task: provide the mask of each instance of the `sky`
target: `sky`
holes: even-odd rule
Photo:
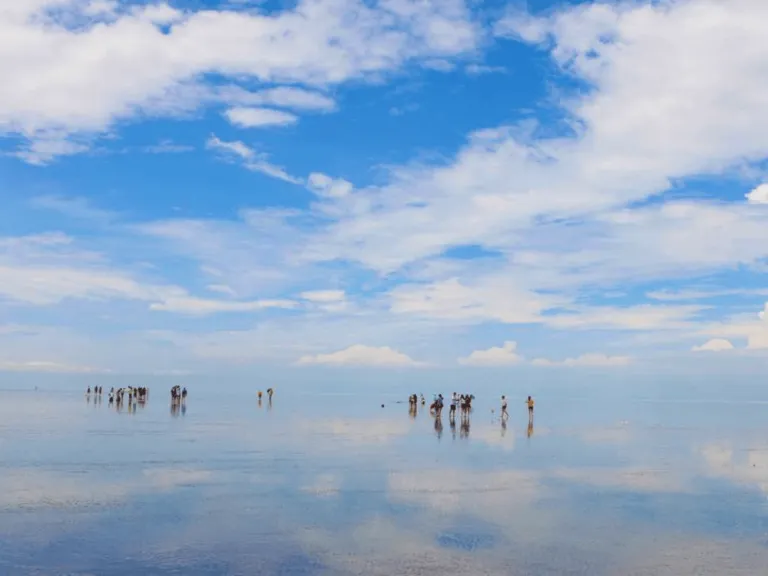
[[[597,370],[617,374],[635,367],[768,366],[768,102],[768,4],[762,0],[571,2],[503,0],[193,0],[167,3],[99,0],[0,0],[0,207],[0,371],[11,372],[184,374],[286,368],[396,370],[462,369]]]

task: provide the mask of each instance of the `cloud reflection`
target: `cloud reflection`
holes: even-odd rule
[[[117,505],[130,496],[171,490],[178,487],[190,485],[197,485],[211,481],[215,475],[210,471],[189,469],[157,468],[145,469],[139,478],[111,481],[100,476],[95,472],[57,472],[31,468],[27,469],[23,468],[12,469],[4,468],[0,477],[0,509],[31,508],[73,508]]]

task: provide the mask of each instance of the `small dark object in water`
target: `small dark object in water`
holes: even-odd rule
[[[381,406],[383,409],[385,405],[383,404],[381,404]]]

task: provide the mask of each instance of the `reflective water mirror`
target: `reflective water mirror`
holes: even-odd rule
[[[490,390],[478,392],[470,414],[451,417],[446,407],[438,420],[429,411],[433,391],[390,388],[322,390],[298,385],[277,390],[272,401],[247,388],[218,392],[214,386],[197,386],[183,402],[171,402],[168,386],[152,388],[146,403],[109,403],[106,383],[102,396],[60,389],[28,389],[0,392],[0,574],[132,574],[581,574],[591,576],[625,574],[759,574],[767,562],[768,494],[767,394],[758,387],[684,394],[681,390],[640,394],[599,387],[572,389],[563,384],[536,393],[535,418],[529,421],[524,387],[511,385],[507,393],[509,419],[500,418],[501,396]],[[425,404],[409,405],[409,393],[425,394]]]

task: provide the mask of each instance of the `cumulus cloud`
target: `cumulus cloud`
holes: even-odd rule
[[[700,332],[717,337],[716,340],[732,338],[745,338],[747,341],[747,350],[759,350],[768,349],[768,303],[766,303],[761,311],[752,317],[738,316],[724,322],[712,324]]]
[[[523,359],[517,352],[517,343],[513,341],[505,341],[501,347],[492,347],[486,350],[476,350],[466,357],[459,359],[459,363],[463,365],[478,366],[503,366],[512,365],[520,363]]]
[[[326,354],[320,354],[312,356],[303,356],[297,364],[306,365],[316,364],[321,365],[352,366],[395,367],[419,366],[423,364],[412,359],[408,356],[389,347],[373,347],[358,344],[337,352]]]
[[[315,172],[310,174],[307,184],[310,190],[319,196],[326,198],[342,198],[352,193],[353,187],[351,183],[342,179],[335,179],[325,174]]]
[[[717,338],[709,340],[703,344],[692,348],[692,351],[697,352],[720,352],[734,349],[733,343],[726,339]]]
[[[17,79],[0,94],[0,134],[23,136],[30,144],[19,154],[29,161],[44,162],[62,154],[74,154],[88,147],[70,140],[72,135],[105,133],[117,120],[130,120],[142,116],[176,116],[195,109],[207,100],[209,90],[204,78],[214,75],[255,84],[278,83],[322,87],[392,71],[407,62],[460,56],[474,51],[480,34],[463,0],[448,0],[407,3],[382,2],[373,4],[359,0],[301,0],[291,9],[271,12],[218,9],[179,10],[166,4],[94,3],[71,0],[35,0],[0,9],[0,76]],[[262,100],[302,107],[327,108],[328,103],[296,93],[262,93]]]
[[[531,363],[536,366],[555,366],[578,367],[611,367],[626,366],[632,363],[632,358],[625,356],[610,356],[598,353],[591,353],[572,358],[567,358],[560,361],[542,358],[534,359]]]
[[[547,49],[554,62],[592,88],[564,100],[566,113],[578,128],[572,137],[537,138],[536,125],[502,126],[474,133],[450,163],[420,164],[397,170],[390,184],[365,190],[365,202],[355,193],[342,220],[321,237],[316,253],[354,260],[385,274],[443,253],[450,247],[478,245],[510,255],[503,265],[509,276],[524,276],[533,267],[533,281],[604,283],[681,276],[731,266],[736,262],[753,265],[768,254],[764,241],[768,213],[748,205],[726,206],[701,202],[661,202],[625,211],[623,207],[666,191],[674,180],[691,174],[712,173],[764,157],[768,149],[768,120],[759,120],[762,106],[749,95],[768,92],[762,64],[768,55],[768,42],[750,23],[768,14],[766,4],[755,0],[742,0],[727,6],[715,3],[634,4],[590,4],[561,8],[545,18],[511,19],[499,30]],[[697,66],[689,65],[690,55],[710,54],[710,60],[696,56]],[[737,50],[728,49],[734,36],[741,39]],[[722,228],[724,234],[711,235],[713,225]],[[708,22],[724,23],[712,29]]]
[[[768,184],[761,184],[754,189],[745,196],[750,204],[768,204]]]
[[[239,107],[226,110],[225,115],[229,121],[236,126],[246,128],[252,128],[274,126],[285,126],[294,124],[299,120],[296,115],[286,112],[278,110],[266,108],[249,108]]]
[[[687,177],[750,167],[768,154],[768,122],[757,94],[768,94],[764,63],[768,57],[768,41],[753,23],[768,18],[768,5],[756,0],[735,0],[726,7],[715,2],[584,4],[554,9],[542,17],[506,18],[496,33],[531,43],[587,88],[560,100],[572,132],[555,134],[534,122],[492,127],[470,133],[453,158],[392,165],[377,184],[354,183],[316,170],[298,177],[247,142],[210,137],[209,148],[247,169],[309,189],[316,197],[308,209],[241,210],[237,219],[164,220],[135,227],[197,263],[207,284],[230,287],[244,302],[199,300],[186,290],[110,264],[103,254],[70,254],[67,244],[49,245],[48,258],[22,258],[31,245],[4,245],[0,266],[0,295],[14,302],[58,303],[68,298],[137,300],[156,309],[252,308],[263,298],[277,299],[331,279],[332,285],[349,285],[335,275],[367,279],[354,299],[373,318],[401,323],[400,339],[414,326],[453,326],[491,322],[538,324],[545,329],[657,332],[698,334],[702,339],[746,338],[749,349],[768,348],[768,323],[753,316],[704,325],[704,313],[723,312],[702,306],[628,303],[606,306],[601,297],[631,284],[645,292],[652,281],[703,278],[738,269],[760,273],[768,254],[764,183],[737,203],[664,194]],[[411,60],[439,69],[476,47],[478,31],[462,2],[360,2],[353,0],[300,1],[293,9],[270,13],[176,10],[165,5],[92,9],[85,20],[65,20],[75,3],[44,17],[47,0],[9,4],[0,13],[0,38],[31,37],[26,60],[0,41],[0,71],[19,80],[0,96],[0,133],[21,136],[20,153],[43,159],[88,148],[90,136],[123,121],[154,115],[177,116],[207,105],[233,110],[270,110],[284,114],[330,111],[334,86],[354,78],[377,77]],[[587,356],[543,364],[612,365],[627,357]],[[692,292],[655,291],[646,298],[665,301],[704,299]],[[248,348],[226,340],[227,333],[215,353]],[[129,40],[141,48],[116,62]],[[481,254],[476,259],[455,257],[461,251]],[[215,86],[205,83],[209,73],[221,77]],[[320,318],[321,304],[305,306]],[[81,206],[57,207],[86,215]],[[367,340],[356,336],[340,345]]]

